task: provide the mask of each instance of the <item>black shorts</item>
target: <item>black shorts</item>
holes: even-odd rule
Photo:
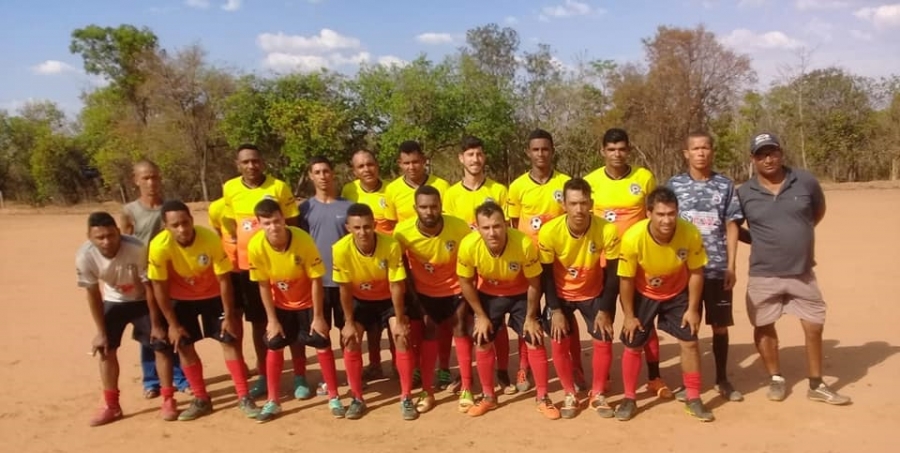
[[[527,314],[527,294],[523,294],[506,297],[502,296],[494,296],[479,292],[479,299],[482,305],[482,308],[486,313],[492,324],[492,332],[488,338],[492,343],[497,333],[503,326],[507,313],[509,318],[507,325],[514,330],[518,336],[522,337],[524,324]]]
[[[663,301],[650,299],[636,292],[634,299],[634,313],[645,331],[635,330],[632,341],[628,342],[623,331],[620,338],[624,346],[631,348],[641,348],[648,340],[655,321],[658,329],[670,334],[681,341],[697,341],[696,333],[692,335],[689,326],[681,327],[683,317],[688,307],[688,301],[687,290],[670,299]]]
[[[734,325],[733,316],[733,291],[724,289],[724,279],[705,279],[703,289],[701,310],[705,310],[705,324],[717,327],[726,327]]]
[[[205,338],[213,338],[221,342],[229,343],[228,338],[222,337],[222,323],[224,315],[221,297],[200,300],[188,301],[174,300],[173,305],[176,317],[179,323],[187,332],[190,338],[184,340],[184,345],[192,344]]]
[[[108,347],[113,350],[121,345],[121,339],[128,324],[132,324],[132,338],[145,347],[150,347],[151,331],[151,325],[148,307],[146,301],[115,302],[103,301],[104,325],[106,330]]]
[[[366,329],[379,326],[383,328],[388,327],[389,319],[396,315],[394,310],[393,303],[391,299],[376,301],[365,301],[354,298],[354,320]],[[421,319],[421,314],[414,306],[406,305],[404,314],[412,320]]]
[[[601,297],[585,300],[587,301],[571,302],[560,299],[562,311],[571,324],[570,328],[577,329],[577,322],[574,318],[575,311],[578,311],[585,323],[588,331],[593,338],[602,341],[613,341],[605,332],[601,331],[594,332],[594,322],[602,306]],[[551,316],[552,310],[546,305],[542,313],[542,326],[545,332],[549,333],[551,326]],[[615,319],[615,310],[607,311],[613,323]]]
[[[284,337],[277,337],[265,340],[267,347],[272,350],[280,350],[288,346],[296,343],[318,349],[326,349],[331,347],[330,338],[325,338],[314,332],[311,335],[311,327],[313,316],[313,308],[298,310],[287,310],[275,307],[276,316],[278,321],[281,325]]]
[[[460,294],[446,297],[434,297],[418,294],[418,298],[421,310],[423,314],[428,316],[435,324],[441,324],[455,314],[463,300]]]
[[[250,279],[249,271],[243,270],[239,272],[232,273],[232,281],[234,284],[234,296],[236,308],[240,309],[244,314],[245,319],[249,322],[254,323],[263,323],[267,322],[267,316],[262,302],[258,283]]]
[[[342,329],[345,324],[345,317],[343,309],[341,305],[340,296],[340,287],[324,287],[324,312],[326,321],[330,327],[335,327],[338,329]]]

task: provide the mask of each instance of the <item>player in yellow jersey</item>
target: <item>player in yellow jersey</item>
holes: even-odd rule
[[[279,204],[273,200],[265,199],[257,204],[255,210],[262,232],[255,235],[248,246],[251,279],[259,283],[261,297],[267,313],[268,322],[266,339],[268,348],[267,360],[268,399],[257,418],[258,422],[268,422],[281,412],[279,401],[281,373],[284,363],[284,348],[288,346],[295,361],[304,356],[306,345],[316,348],[318,359],[329,396],[329,408],[335,418],[344,418],[344,410],[337,393],[338,386],[334,354],[331,347],[329,327],[325,312],[323,277],[326,271],[323,261],[311,236],[300,228],[287,226]],[[294,375],[296,389],[298,379],[306,383],[304,375]]]
[[[621,340],[625,348],[622,359],[624,398],[615,411],[615,417],[622,421],[630,420],[637,412],[636,391],[641,365],[641,352],[654,324],[677,339],[680,346],[681,365],[687,397],[685,412],[704,422],[713,421],[713,415],[700,400],[701,377],[699,348],[697,338],[700,322],[700,305],[704,281],[703,272],[708,260],[700,232],[692,223],[679,217],[677,196],[670,188],[660,187],[647,194],[647,219],[640,221],[627,231],[622,239],[618,271],[620,279],[620,295],[624,318]]]
[[[254,214],[255,205],[264,198],[272,198],[279,202],[289,225],[297,226],[299,211],[289,186],[284,182],[264,173],[265,166],[258,148],[251,144],[243,144],[238,147],[236,158],[236,164],[241,175],[226,182],[223,186],[223,197],[225,204],[225,212],[222,223],[225,231],[235,240],[236,247],[238,283],[235,287],[235,298],[238,307],[242,310],[247,321],[251,323],[253,344],[256,355],[257,369],[260,376],[250,392],[253,397],[266,395],[265,362],[267,351],[264,339],[266,326],[266,315],[260,299],[258,284],[249,279],[249,262],[247,252],[247,246],[251,238],[258,229],[258,221]]]
[[[385,218],[386,201],[385,192],[388,183],[380,178],[380,171],[375,154],[366,149],[360,149],[354,153],[351,159],[351,168],[356,179],[344,185],[340,196],[352,202],[366,204],[372,209],[376,223],[376,231],[386,234],[392,234],[395,222]]]
[[[255,418],[260,412],[249,395],[245,367],[239,352],[238,331],[239,317],[235,310],[232,285],[229,276],[232,266],[220,243],[220,238],[211,230],[195,225],[188,207],[180,201],[166,201],[161,208],[164,229],[149,243],[148,276],[152,283],[155,299],[168,325],[168,337],[180,356],[184,373],[190,384],[194,397],[189,407],[178,416],[178,420],[192,420],[212,412],[212,403],[205,386],[202,363],[193,344],[205,338],[216,338],[222,346],[226,365],[232,377],[239,400],[238,406],[247,417]]]
[[[397,225],[394,236],[404,249],[407,267],[412,278],[414,294],[424,313],[425,326],[423,338],[420,348],[420,363],[423,392],[418,399],[416,407],[421,414],[430,410],[435,404],[432,380],[439,347],[438,334],[445,330],[456,339],[461,378],[461,391],[458,408],[465,413],[474,403],[471,392],[471,356],[472,342],[465,329],[466,307],[462,302],[456,267],[459,244],[471,231],[465,221],[449,215],[442,215],[442,204],[440,194],[433,186],[420,186],[416,191],[416,204],[417,218],[406,220]],[[449,365],[442,364],[441,371],[445,372],[450,381]]]
[[[442,197],[444,210],[448,214],[466,221],[475,230],[475,209],[486,201],[493,201],[506,210],[508,194],[506,187],[488,177],[485,172],[486,158],[483,147],[484,143],[479,137],[467,136],[462,140],[458,159],[463,168],[463,176],[462,180],[450,186]]]
[[[543,317],[545,331],[550,331],[554,365],[566,395],[561,411],[562,418],[574,418],[578,409],[573,368],[574,362],[582,359],[571,353],[570,334],[578,325],[570,322],[576,310],[580,313],[593,339],[593,380],[591,390],[591,406],[601,417],[610,418],[614,414],[604,395],[612,357],[613,324],[615,316],[618,285],[617,264],[620,240],[615,226],[592,214],[593,203],[590,186],[582,178],[568,180],[564,187],[564,205],[566,214],[547,223],[539,234],[539,252],[543,268],[542,283],[546,304]]]
[[[628,134],[623,129],[613,128],[606,131],[602,140],[601,154],[606,164],[583,178],[591,185],[594,195],[594,208],[595,214],[616,225],[621,238],[632,225],[646,218],[646,197],[656,186],[656,180],[650,171],[642,167],[632,166],[628,163],[631,150]],[[659,369],[659,337],[653,328],[644,350],[648,367],[648,391],[664,399],[673,398],[673,393],[661,377]]]
[[[449,185],[445,180],[432,174],[426,173],[426,157],[419,143],[415,141],[405,141],[399,145],[398,162],[402,175],[387,185],[385,192],[386,206],[384,215],[387,220],[398,223],[409,218],[414,218],[416,214],[414,207],[414,192],[420,185],[430,185],[436,188],[442,194],[446,191]]]
[[[394,339],[397,351],[397,364],[401,387],[401,414],[405,420],[414,420],[419,416],[411,396],[414,361],[409,339],[410,323],[405,305],[406,277],[400,244],[390,236],[374,232],[374,215],[367,205],[357,203],[350,206],[347,212],[347,229],[349,234],[333,245],[333,280],[340,285],[340,296],[346,319],[345,325],[341,332],[344,349],[344,359],[349,383],[354,397],[344,416],[349,419],[362,418],[366,408],[362,393],[362,360],[360,346],[362,333],[367,325],[375,324],[386,325]]]
[[[477,230],[463,238],[457,260],[457,271],[463,296],[475,314],[473,337],[476,344],[476,363],[484,397],[466,412],[471,416],[480,416],[497,407],[498,401],[494,391],[495,333],[503,324],[505,317],[509,314],[509,324],[519,336],[527,339],[527,351],[535,379],[537,410],[549,419],[558,419],[561,415],[550,399],[547,391],[548,377],[547,353],[543,343],[543,331],[540,324],[541,270],[537,248],[529,237],[517,230],[511,229],[505,221],[502,208],[494,202],[487,202],[478,207],[476,212]]]

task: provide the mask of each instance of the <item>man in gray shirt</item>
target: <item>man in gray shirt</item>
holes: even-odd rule
[[[850,398],[839,394],[822,382],[822,339],[826,307],[813,270],[814,265],[815,227],[824,217],[826,208],[824,194],[816,178],[806,171],[788,167],[783,164],[783,151],[777,136],[764,132],[754,137],[750,147],[756,175],[738,189],[740,202],[752,239],[746,302],[748,315],[753,326],[755,343],[766,368],[771,377],[767,397],[773,401],[782,401],[785,397],[785,381],[780,372],[778,341],[775,323],[784,312],[799,317],[805,334],[809,381],[808,399],[835,405],[850,404]]]

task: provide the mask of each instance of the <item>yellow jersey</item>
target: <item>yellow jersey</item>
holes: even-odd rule
[[[353,297],[363,302],[391,300],[390,283],[405,281],[406,273],[403,263],[401,245],[390,236],[380,233],[376,233],[376,247],[371,256],[363,255],[355,245],[352,234],[348,234],[334,244],[332,248],[333,258],[333,282],[341,284],[349,284],[352,290]]]
[[[580,302],[598,297],[603,292],[604,274],[603,269],[608,259],[618,259],[620,252],[620,242],[616,226],[594,215],[588,230],[579,238],[573,237],[567,226],[567,214],[552,220],[542,228],[539,234],[539,255],[542,264],[552,264],[554,281],[558,297],[570,302]]]
[[[169,298],[185,301],[209,299],[221,295],[218,276],[232,272],[233,266],[222,246],[219,236],[211,230],[200,226],[194,226],[195,238],[189,246],[181,246],[167,229],[162,231],[154,237],[149,246],[148,279],[169,282]]]
[[[341,197],[355,203],[361,203],[369,206],[372,210],[374,215],[376,231],[387,234],[392,234],[392,227],[389,220],[385,219],[385,212],[387,205],[385,195],[385,190],[388,183],[382,180],[379,187],[376,191],[366,191],[362,186],[360,181],[357,179],[344,185],[341,192]]]
[[[617,226],[620,236],[633,225],[646,217],[646,197],[657,185],[655,178],[650,171],[642,167],[632,167],[628,175],[620,179],[612,179],[605,173],[605,167],[601,167],[583,178],[591,185],[594,204],[594,213]]]
[[[404,250],[415,285],[416,292],[426,296],[438,298],[460,294],[459,282],[456,273],[457,259],[460,243],[471,231],[468,224],[461,219],[447,215],[443,215],[443,229],[435,236],[425,236],[417,227],[417,218],[407,219],[396,226],[394,237]]]
[[[286,310],[300,310],[312,308],[311,280],[323,277],[325,273],[323,261],[311,236],[300,228],[287,226],[291,238],[285,251],[276,251],[266,239],[264,232],[260,231],[255,234],[248,245],[248,255],[250,263],[250,280],[255,281],[266,281],[270,283],[273,303],[276,307]]]
[[[476,189],[470,189],[464,186],[462,182],[458,182],[449,187],[442,198],[443,209],[445,213],[463,220],[474,229],[476,221],[475,214],[476,208],[485,202],[492,201],[497,203],[503,210],[508,221],[507,202],[508,192],[505,186],[487,177],[484,182]]]
[[[479,232],[471,232],[462,241],[458,255],[456,269],[458,277],[469,278],[478,277],[476,286],[479,291],[492,296],[511,296],[525,294],[528,288],[528,279],[540,275],[542,271],[536,246],[528,236],[518,230],[507,228],[507,243],[500,256],[493,256]]]
[[[271,176],[265,176],[263,183],[255,188],[250,188],[245,185],[240,177],[233,178],[223,185],[223,198],[225,202],[225,218],[233,219],[236,223],[237,249],[237,261],[239,270],[249,270],[249,263],[247,249],[250,239],[259,227],[254,211],[256,204],[264,198],[271,198],[278,202],[285,218],[291,218],[299,216],[299,210],[288,184]]]
[[[414,196],[417,188],[411,187],[402,176],[387,185],[385,192],[386,207],[384,213],[386,219],[392,221],[399,223],[407,219],[416,217]],[[431,186],[438,190],[443,199],[449,184],[443,179],[432,174],[429,175],[424,184]]]
[[[228,231],[223,227],[222,220],[224,217],[226,206],[223,198],[220,198],[210,203],[208,210],[209,223],[211,228],[221,235],[223,248],[236,270],[238,268],[237,261],[237,246],[234,240]]]
[[[539,184],[531,177],[530,173],[526,173],[514,180],[509,189],[507,213],[509,219],[518,219],[518,229],[525,233],[537,244],[539,231],[544,224],[564,213],[563,203],[563,186],[571,178],[563,173],[554,171],[549,180],[543,184]]]

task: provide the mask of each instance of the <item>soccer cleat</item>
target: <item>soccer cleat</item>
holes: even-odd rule
[[[416,403],[416,409],[418,413],[425,413],[431,410],[436,404],[435,397],[431,395],[424,391],[422,391],[418,397]]]
[[[259,398],[267,394],[267,387],[266,376],[260,375],[257,380],[254,384],[249,390],[249,396],[254,399]]]
[[[527,392],[531,388],[531,384],[528,378],[527,374],[527,370],[520,369],[517,373],[515,386],[518,392],[523,392],[521,393]]]
[[[113,422],[122,418],[123,414],[120,407],[110,407],[106,406],[99,410],[95,416],[90,420],[89,424],[93,427],[100,426]]]
[[[686,388],[682,386],[679,386],[674,392],[674,398],[679,402],[687,402],[687,399]]]
[[[560,414],[563,419],[570,419],[574,418],[577,414],[578,404],[578,400],[574,394],[566,394],[564,400],[563,406],[560,410]]]
[[[435,387],[441,390],[446,390],[451,386],[454,381],[453,377],[450,371],[445,369],[438,369],[436,373],[435,378],[434,387]]]
[[[478,403],[470,407],[467,413],[469,416],[476,417],[481,416],[492,410],[496,409],[498,407],[498,403],[495,397],[488,396],[484,395]]]
[[[308,399],[312,397],[312,393],[310,388],[304,376],[294,376],[294,395],[296,399],[300,400],[304,400]]]
[[[364,381],[371,381],[380,380],[385,378],[385,376],[380,363],[378,364],[370,364],[366,366],[363,370],[362,376]]]
[[[409,396],[402,398],[401,403],[401,414],[403,419],[407,421],[415,420],[420,416],[416,405]]]
[[[323,382],[321,382],[317,385],[316,390],[316,395],[319,396],[326,396],[328,395],[327,384]]]
[[[544,415],[546,419],[555,420],[561,417],[559,409],[555,406],[549,396],[544,396],[544,398],[537,401],[537,411]]]
[[[518,391],[517,386],[512,384],[509,377],[508,371],[504,370],[498,370],[496,373],[496,379],[499,386],[502,391],[505,395],[513,395],[519,392]]]
[[[655,378],[647,383],[647,391],[654,394],[658,397],[662,399],[672,399],[674,396],[672,392],[666,384],[661,378]]]
[[[626,398],[615,408],[615,417],[620,421],[627,421],[632,419],[635,415],[637,411],[637,407],[635,399]]]
[[[173,398],[164,398],[161,406],[160,413],[161,418],[165,421],[173,421],[177,420],[179,414],[177,408],[177,401]]]
[[[744,400],[743,395],[738,391],[727,381],[724,381],[717,384],[717,390],[720,396],[725,399],[732,402],[739,402]]]
[[[456,375],[446,390],[454,394],[459,393],[462,389],[462,383],[460,375]]]
[[[265,423],[270,421],[274,419],[281,411],[281,405],[274,401],[268,400],[264,405],[255,418],[258,423]]]
[[[347,409],[345,414],[345,418],[352,420],[356,420],[362,418],[366,410],[366,406],[364,401],[354,398]]]
[[[766,395],[769,400],[779,402],[784,400],[786,396],[786,383],[783,377],[777,375],[772,377],[769,384],[769,388]]]
[[[467,413],[471,407],[473,407],[475,404],[474,398],[470,390],[466,389],[461,391],[458,401],[458,408],[459,412],[463,413]]]
[[[598,415],[603,418],[612,418],[615,416],[615,412],[612,408],[608,403],[604,395],[600,394],[595,395],[591,395],[590,403],[590,407],[595,410]]]
[[[260,410],[252,398],[248,396],[239,399],[238,407],[244,414],[248,418],[256,418],[260,414]]]
[[[685,403],[685,412],[695,418],[703,422],[712,422],[715,418],[712,412],[707,409],[699,398],[697,399],[691,399]]]
[[[822,402],[833,405],[845,405],[851,403],[851,398],[839,394],[831,389],[825,383],[820,383],[816,389],[809,389],[807,392],[807,398],[813,401]]]
[[[339,398],[335,397],[329,400],[329,409],[333,417],[339,419],[345,417],[346,412]]]
[[[191,421],[211,413],[213,409],[211,401],[207,399],[194,398],[187,409],[181,412],[178,417],[178,421]]]

